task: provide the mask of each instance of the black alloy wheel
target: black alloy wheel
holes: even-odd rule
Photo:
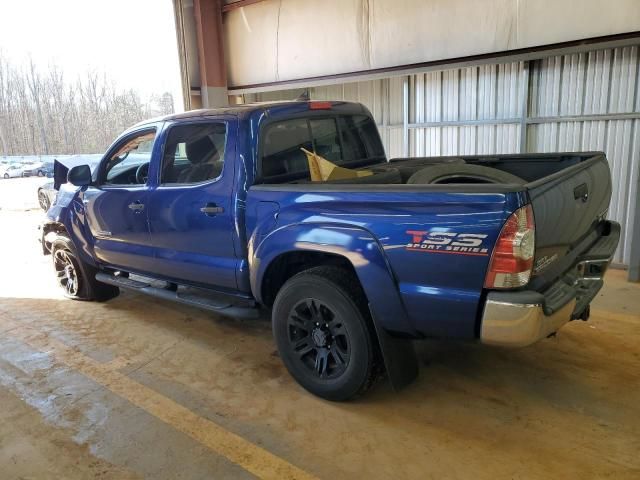
[[[350,271],[335,266],[322,266],[312,268],[299,273],[288,280],[278,292],[272,310],[272,327],[279,354],[288,371],[300,385],[313,394],[326,399],[336,401],[348,400],[363,394],[372,386],[379,372],[379,355],[376,338],[368,311],[367,302],[356,276]]]
[[[301,363],[305,366],[309,373],[320,379],[329,379],[336,378],[343,374],[348,365],[350,356],[350,344],[347,332],[342,321],[330,307],[320,301],[308,297],[295,305],[289,315],[287,323],[290,348],[299,356]]]

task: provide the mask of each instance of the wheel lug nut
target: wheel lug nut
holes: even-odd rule
[[[319,322],[316,322],[316,326],[319,326]]]

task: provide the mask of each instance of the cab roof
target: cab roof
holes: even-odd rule
[[[202,117],[208,117],[222,115],[233,115],[245,117],[255,113],[270,115],[276,113],[284,115],[291,113],[299,113],[305,110],[330,110],[338,107],[341,113],[360,113],[366,111],[362,105],[354,102],[336,101],[306,101],[292,100],[290,101],[283,101],[261,102],[242,104],[225,107],[210,109],[198,109],[154,118],[142,121],[130,128],[135,128],[150,124],[168,121],[177,121]]]

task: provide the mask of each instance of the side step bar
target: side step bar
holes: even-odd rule
[[[210,295],[193,293],[190,288],[180,289],[176,291],[152,285],[152,284],[143,280],[139,280],[125,277],[117,276],[102,272],[98,272],[95,277],[97,281],[107,284],[131,290],[150,295],[154,297],[172,301],[207,310],[223,315],[235,318],[250,319],[255,319],[260,317],[260,311],[257,305],[234,305],[226,300],[214,298],[214,294]]]

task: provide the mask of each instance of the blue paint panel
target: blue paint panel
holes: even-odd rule
[[[227,116],[221,116],[215,119],[200,119],[180,122],[179,125],[209,123],[213,121],[227,123],[227,135],[222,174],[218,178],[199,184],[157,185],[159,174],[155,174],[147,202],[148,223],[152,247],[156,250],[152,274],[189,283],[213,286],[224,289],[237,289],[236,272],[239,261],[236,256],[234,245],[234,229],[235,207],[232,194],[235,190],[236,118]],[[223,211],[209,216],[200,210],[208,206],[216,206]],[[169,123],[161,134],[164,142],[173,126],[178,123]],[[159,172],[159,162],[157,157],[152,160],[155,172]]]
[[[275,233],[265,232],[258,216],[247,215],[247,231],[262,239],[259,245],[253,246],[254,261],[264,270],[271,259],[288,250],[305,249],[341,254],[350,260],[363,283],[370,277],[369,262],[387,271],[392,282],[369,282],[365,290],[371,302],[382,299],[380,310],[375,312],[388,329],[429,336],[473,338],[477,311],[491,249],[505,220],[525,200],[520,194],[470,194],[431,192],[320,192],[308,193],[262,190],[258,187],[248,191],[247,212],[255,212],[255,205],[265,201],[276,201],[280,207]],[[432,253],[406,249],[412,238],[408,231],[460,233],[486,235],[484,243],[489,253],[481,256],[456,253]],[[391,309],[384,302],[398,293],[401,302]],[[260,283],[259,272],[252,279],[253,291]],[[406,315],[408,323],[399,322]]]

